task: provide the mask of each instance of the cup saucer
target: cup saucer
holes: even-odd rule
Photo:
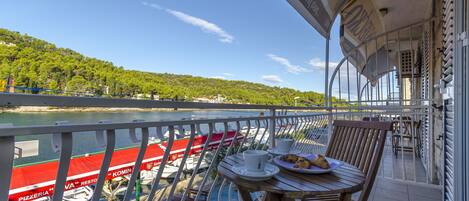
[[[245,165],[233,166],[231,169],[234,173],[238,175],[242,178],[251,181],[264,181],[269,179],[278,173],[279,173],[280,169],[275,165],[268,163],[266,163],[264,171],[259,172],[249,171],[243,166]]]
[[[278,155],[293,154],[298,154],[301,152],[298,150],[290,150],[286,152],[282,152],[278,150],[275,148],[269,148],[267,151],[270,153],[274,155]]]

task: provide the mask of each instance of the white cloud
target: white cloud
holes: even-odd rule
[[[159,4],[149,3],[144,1],[141,3],[145,6],[151,7],[156,9],[161,10],[164,8],[158,5]]]
[[[235,40],[233,36],[229,34],[217,25],[206,20],[192,16],[182,12],[174,10],[168,9],[166,9],[166,11],[180,20],[191,25],[198,27],[203,31],[207,33],[215,34],[219,37],[219,41],[225,43],[231,43]]]
[[[217,79],[221,79],[225,80],[227,78],[223,76],[213,76],[209,78]]]
[[[296,65],[291,64],[289,60],[286,58],[272,54],[267,54],[268,57],[272,60],[284,66],[288,72],[295,74],[298,74],[304,72],[311,72],[311,69],[309,69]]]
[[[315,69],[318,70],[324,70],[326,62],[322,60],[319,58],[313,58],[307,63],[310,65]],[[334,69],[338,64],[338,62],[331,62],[330,60],[329,65],[329,69]]]
[[[262,81],[263,80],[270,83],[277,84],[282,83],[283,81],[279,76],[275,75],[263,75],[262,77]]]
[[[221,28],[219,26],[204,19],[199,18],[179,11],[165,8],[157,4],[151,3],[149,3],[144,1],[143,0],[142,5],[157,9],[158,10],[164,10],[178,19],[188,24],[198,27],[203,31],[207,33],[214,34],[218,36],[220,41],[224,43],[231,43],[234,41],[234,37]]]
[[[223,75],[231,77],[236,76],[234,74],[230,73],[223,73]]]

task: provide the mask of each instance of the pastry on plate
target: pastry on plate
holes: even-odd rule
[[[291,163],[295,163],[298,159],[300,157],[294,154],[287,154],[283,156],[282,155],[281,160]]]
[[[311,161],[312,165],[319,167],[323,169],[329,169],[330,167],[329,163],[325,157],[326,156],[324,156],[320,154],[319,154],[316,158],[315,160]]]
[[[308,159],[301,157],[299,157],[297,161],[295,163],[294,167],[297,168],[307,169],[311,167],[312,163]]]

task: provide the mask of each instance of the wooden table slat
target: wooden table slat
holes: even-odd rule
[[[273,195],[281,195],[290,198],[301,198],[307,195],[319,195],[339,193],[345,194],[349,194],[360,191],[362,189],[365,179],[365,175],[357,168],[347,163],[331,173],[316,175],[295,173],[281,168],[281,172],[273,177],[273,178],[266,181],[250,181],[243,179],[238,175],[231,171],[232,166],[237,166],[244,165],[244,161],[241,154],[236,154],[226,157],[219,165],[218,172],[221,176],[234,183],[244,191],[265,191]]]

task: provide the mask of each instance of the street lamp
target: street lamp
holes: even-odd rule
[[[297,96],[298,97],[294,97],[295,104],[295,108],[297,105],[297,100],[301,98]]]
[[[294,97],[295,107],[297,107],[297,100],[301,98],[297,96],[298,97]],[[297,111],[295,108],[295,113],[296,115]]]

